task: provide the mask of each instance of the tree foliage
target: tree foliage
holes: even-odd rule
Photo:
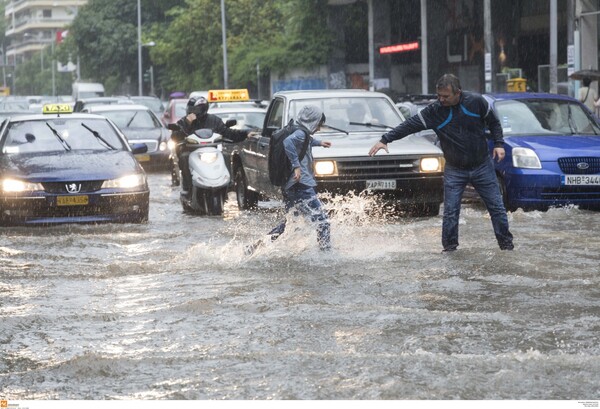
[[[229,87],[246,87],[257,82],[257,63],[263,75],[273,72],[281,73],[296,68],[309,68],[326,63],[331,47],[331,39],[327,27],[327,0],[225,0]],[[141,0],[142,18],[142,43],[153,41],[157,46],[143,48],[143,69],[154,68],[156,89],[165,91],[206,89],[220,87],[224,85],[221,13],[221,0]],[[69,28],[69,36],[56,50],[56,58],[63,62],[79,58],[81,79],[103,82],[108,93],[137,93],[138,64],[137,49],[137,2],[133,0],[91,0],[83,6]]]

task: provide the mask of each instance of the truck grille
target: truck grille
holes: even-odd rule
[[[347,180],[386,179],[400,179],[414,176],[419,173],[419,161],[420,157],[413,157],[394,158],[390,159],[386,158],[358,159],[354,160],[350,158],[336,159],[338,174],[338,178]]]

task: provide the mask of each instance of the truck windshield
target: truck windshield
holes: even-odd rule
[[[330,125],[337,128],[353,132],[370,132],[374,130],[380,130],[383,128],[376,128],[372,125],[377,125],[394,127],[401,123],[402,119],[398,112],[388,100],[384,98],[330,97],[332,98],[324,98],[297,100],[291,102],[289,116],[295,118],[302,107],[306,105],[314,105],[319,107],[323,111],[326,116],[326,124]],[[332,130],[323,127],[320,132],[331,132]]]

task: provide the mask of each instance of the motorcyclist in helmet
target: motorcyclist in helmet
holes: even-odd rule
[[[212,129],[213,131],[234,142],[240,142],[247,138],[250,131],[246,130],[237,130],[226,127],[221,118],[217,116],[208,113],[209,105],[207,99],[203,97],[197,98],[190,98],[186,107],[186,116],[180,119],[177,124],[182,131],[173,131],[171,137],[177,143],[182,142],[187,136],[192,134],[199,129]],[[180,149],[177,153],[179,165],[182,176],[182,191],[189,191],[192,186],[192,179],[189,167],[189,158],[190,152]]]

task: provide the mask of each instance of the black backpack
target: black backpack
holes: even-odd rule
[[[310,140],[310,133],[306,128],[298,124],[294,124],[292,119],[286,126],[276,131],[272,134],[269,149],[268,163],[269,179],[274,186],[284,186],[287,182],[292,172],[292,166],[286,154],[283,141],[299,128],[305,132],[305,139],[298,159],[302,161],[307,151]]]

